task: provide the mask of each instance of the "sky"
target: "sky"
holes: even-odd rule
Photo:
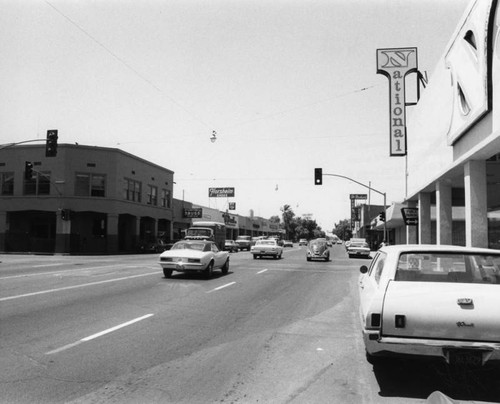
[[[174,171],[174,197],[224,211],[230,202],[236,202],[236,214],[269,217],[281,214],[280,208],[288,204],[297,216],[310,215],[325,230],[330,230],[341,220],[350,218],[350,194],[369,194],[369,203],[382,206],[383,196],[358,184],[364,184],[387,195],[387,204],[405,199],[405,158],[389,156],[389,83],[386,77],[376,73],[376,50],[382,48],[417,47],[419,70],[431,75],[470,1],[464,0],[63,0],[0,0],[0,73],[0,144],[45,138],[48,129],[58,129],[59,142],[117,148]],[[235,187],[235,198],[208,198],[210,187]],[[318,166],[324,171],[323,185],[314,185],[314,170]],[[408,85],[407,102],[415,101],[415,90]],[[411,120],[411,107],[407,108],[407,120]],[[354,182],[334,175],[350,177]],[[215,130],[216,141],[210,141]]]

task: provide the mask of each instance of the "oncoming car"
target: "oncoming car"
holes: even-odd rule
[[[311,261],[313,259],[320,259],[326,261],[330,261],[330,252],[326,240],[322,239],[315,239],[310,241],[307,247],[307,251],[306,256],[307,261]]]
[[[159,263],[163,270],[164,276],[169,279],[172,275],[173,271],[182,272],[199,272],[204,273],[207,278],[211,277],[214,269],[221,269],[223,274],[227,274],[229,270],[229,253],[226,251],[221,251],[213,241],[205,241],[183,240],[174,244],[171,249],[162,253],[159,258]]]
[[[307,243],[307,239],[303,238],[299,239],[298,245],[301,246],[303,245],[306,246],[308,242]]]
[[[257,240],[254,246],[251,247],[251,251],[254,259],[258,258],[262,258],[264,256],[270,256],[276,259],[281,259],[283,252],[283,247],[274,239],[263,239],[261,240]]]
[[[498,313],[500,305],[500,250],[496,250],[439,245],[399,245],[383,247],[377,252],[369,268],[362,265],[359,283],[360,317],[367,358],[372,363],[389,356],[440,358],[453,365],[482,365],[491,360],[500,360],[500,323]]]
[[[233,240],[226,240],[225,242],[224,249],[225,251],[234,252],[238,252],[239,250],[239,245]]]

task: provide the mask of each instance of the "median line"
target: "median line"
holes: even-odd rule
[[[19,295],[11,296],[0,298],[0,302],[5,301],[28,297],[57,292],[69,290],[102,284],[114,282],[136,278],[146,276],[154,275],[158,275],[157,271],[149,273],[129,276],[127,277],[118,278],[106,280],[87,283],[83,284],[64,287],[53,289],[46,290],[35,292]]]
[[[267,267],[266,269],[262,270],[256,273],[259,274],[263,273],[267,271],[268,271]]]
[[[143,320],[150,317],[155,314],[148,314],[143,316],[129,321],[113,327],[97,333],[81,339],[75,342],[45,353],[46,355],[50,355],[61,352],[79,345],[83,343],[83,342],[87,342],[107,334],[122,328]]]
[[[207,293],[209,293],[220,290],[227,287],[232,285],[236,283],[237,282],[230,282],[230,283],[223,285],[211,290],[206,292]]]

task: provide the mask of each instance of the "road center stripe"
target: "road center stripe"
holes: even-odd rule
[[[97,338],[127,326],[143,320],[150,317],[155,314],[148,314],[143,316],[129,321],[108,329],[92,335],[84,338],[74,343],[69,344],[51,351],[45,353],[49,355],[61,352],[81,344],[81,343],[90,341]]]
[[[236,283],[237,282],[230,282],[230,283],[220,286],[205,293],[210,293],[214,291],[218,291],[219,290],[227,287],[232,285]]]
[[[53,289],[30,293],[19,295],[11,296],[0,298],[0,302],[5,301],[34,296],[51,293],[62,291],[70,290],[80,288],[113,282],[121,281],[123,280],[127,280],[140,277],[154,275],[158,275],[157,271],[149,273],[136,275],[125,277],[94,282],[83,284],[65,287]]]

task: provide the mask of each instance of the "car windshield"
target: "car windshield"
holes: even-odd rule
[[[277,243],[273,240],[260,240],[255,244],[260,245],[274,245]]]
[[[310,242],[310,245],[313,246],[318,246],[318,247],[322,246],[326,244],[326,242],[324,241],[318,240],[320,241],[314,241]]]
[[[196,243],[182,242],[178,242],[172,246],[171,250],[180,250],[191,249],[200,251],[204,251],[205,243]]]
[[[350,245],[350,247],[367,247],[367,244],[366,243],[356,242],[352,242]]]
[[[443,282],[470,283],[500,284],[500,255],[444,253],[436,252],[422,252],[416,253],[401,253],[398,263],[395,279],[397,281]]]
[[[211,230],[209,229],[197,228],[199,229],[193,228],[189,229],[188,229],[186,235],[192,237],[210,237],[211,235]]]

